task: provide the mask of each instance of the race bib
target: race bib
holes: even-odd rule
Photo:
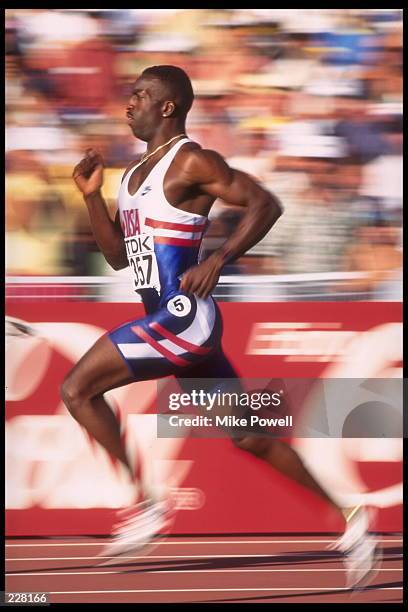
[[[154,242],[153,235],[149,234],[137,234],[125,239],[126,248],[129,265],[133,273],[133,282],[135,291],[145,288],[157,287],[158,278],[156,257],[154,251]]]

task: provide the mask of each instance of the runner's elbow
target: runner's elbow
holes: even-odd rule
[[[107,261],[112,268],[116,271],[123,269],[127,267],[128,267],[128,262],[119,261],[115,260],[108,260],[107,258]]]
[[[259,209],[260,213],[260,217],[263,221],[271,226],[276,222],[283,213],[284,209],[282,204],[276,196],[270,192],[266,192],[265,196],[260,203]]]
[[[105,258],[107,262],[115,271],[120,270],[126,268],[129,264],[127,258],[121,254],[110,254],[104,253]]]
[[[284,210],[282,203],[278,197],[274,194],[270,192],[269,191],[269,196],[268,205],[270,213],[271,216],[276,220],[283,214]]]

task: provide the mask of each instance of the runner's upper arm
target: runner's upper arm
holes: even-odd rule
[[[220,198],[226,202],[233,205],[247,207],[251,202],[258,201],[270,201],[272,198],[272,194],[261,186],[255,179],[244,172],[231,168],[225,161],[222,156],[214,151],[200,149],[191,151],[185,170],[189,181],[199,186],[200,190],[209,195]]]
[[[123,232],[122,227],[120,221],[120,213],[119,208],[116,212],[115,216],[114,223],[116,227],[120,232],[123,236]]]

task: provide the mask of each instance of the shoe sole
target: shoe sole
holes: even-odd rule
[[[127,565],[132,563],[132,560],[128,559],[129,555],[133,556],[138,557],[144,556],[150,554],[161,542],[165,538],[167,534],[158,534],[152,537],[152,541],[135,547],[130,547],[128,550],[124,551],[117,555],[107,555],[111,558],[101,561],[95,565],[99,567],[106,566],[113,566],[118,564],[123,563]],[[102,552],[100,556],[103,556],[103,552]]]
[[[151,536],[151,540],[141,544],[137,544],[133,546],[129,545],[129,548],[117,554],[107,554],[102,551],[97,557],[109,557],[110,559],[102,561],[97,565],[109,565],[118,563],[131,553],[136,553],[140,555],[150,554],[159,544],[169,533],[174,522],[174,516],[168,518],[160,532]]]

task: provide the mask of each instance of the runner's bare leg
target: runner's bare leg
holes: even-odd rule
[[[274,468],[289,478],[313,492],[328,503],[346,521],[353,508],[341,508],[332,498],[320,485],[308,470],[298,454],[289,444],[277,439],[273,439],[265,436],[245,436],[245,437],[234,440],[235,445],[261,459]]]
[[[127,469],[133,482],[134,478],[133,469],[129,462],[121,436],[119,424],[115,416],[103,395],[106,391],[134,382],[129,370],[122,358],[108,336],[104,334],[91,348],[68,374],[61,387],[61,396],[67,408],[73,417],[86,429],[88,433],[104,447],[109,454],[120,461]]]

